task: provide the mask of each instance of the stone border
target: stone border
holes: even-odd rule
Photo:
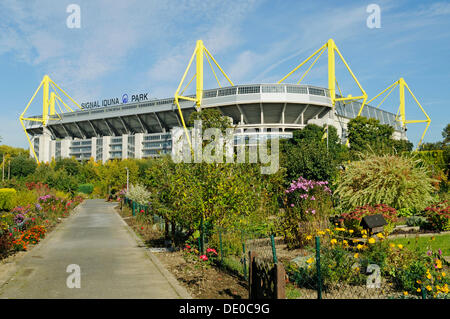
[[[402,238],[406,238],[425,237],[430,237],[442,235],[450,234],[450,231],[443,231],[445,232],[429,233],[424,233],[412,234],[408,233],[404,234],[400,234],[390,235],[386,237],[389,239]]]
[[[140,247],[145,247],[145,252],[150,259],[159,271],[168,282],[178,295],[179,295],[180,299],[193,299],[191,295],[188,293],[187,289],[180,285],[177,279],[172,275],[155,255],[148,249],[143,241],[124,220],[116,210],[114,209],[118,204],[116,206],[110,206],[114,212],[120,219],[124,225],[124,226],[131,235],[133,237]]]

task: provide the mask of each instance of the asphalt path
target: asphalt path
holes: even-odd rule
[[[116,298],[147,298],[151,299],[160,298],[190,298],[186,292],[162,266],[148,250],[144,248],[142,244],[114,209],[114,204],[98,199],[84,201],[76,212],[61,224],[34,248],[25,254],[15,266],[13,273],[0,287],[0,298],[45,298],[60,298],[64,299],[87,298],[99,298],[103,299]]]

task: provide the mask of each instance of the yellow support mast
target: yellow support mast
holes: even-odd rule
[[[337,101],[363,100],[359,111],[358,116],[361,114],[366,102],[368,96],[351,69],[339,50],[333,39],[330,39],[310,56],[292,70],[277,83],[281,83],[289,77],[316,55],[315,59],[296,84],[299,84],[317,61],[325,50],[327,51],[328,59],[328,87],[334,115],[335,111],[335,105]],[[353,79],[361,91],[361,95],[353,97],[350,94],[346,97],[341,96],[340,98],[336,98],[336,86],[337,84],[335,62],[336,64],[336,53],[344,64]],[[347,139],[346,146],[349,142]]]
[[[192,150],[192,146],[187,129],[180,105],[180,100],[186,100],[195,102],[196,108],[201,110],[203,96],[204,80],[204,69],[203,67],[204,61],[205,56],[217,81],[220,88],[221,85],[214,70],[213,66],[210,60],[212,60],[216,66],[224,76],[231,86],[235,86],[233,83],[214,58],[204,45],[202,40],[197,40],[196,46],[177,89],[174,95],[174,102],[177,106],[183,127],[190,146]],[[195,77],[196,79],[196,93],[195,98],[183,96],[183,94],[192,82]],[[196,72],[192,78],[182,90],[181,89],[188,73],[194,60],[195,57]]]
[[[427,124],[423,133],[416,148],[417,151],[421,144],[431,122],[430,118],[422,106],[414,95],[404,79],[405,78],[401,78],[383,90],[374,97],[366,103],[369,103],[375,100],[387,92],[388,92],[377,106],[377,108],[380,107],[387,98],[398,85],[399,89],[399,107],[397,111],[397,117],[400,112],[400,120],[402,128],[406,130],[406,124],[417,123],[427,123]],[[425,120],[407,120],[406,116],[405,87],[413,98],[416,103],[424,114],[427,119]]]
[[[358,115],[360,115],[365,104],[367,99],[367,95],[354,74],[345,60],[338,48],[333,39],[330,39],[311,55],[292,70],[277,83],[281,83],[284,81],[299,69],[310,60],[314,57],[316,57],[315,59],[309,67],[301,77],[297,84],[301,84],[300,83],[325,50],[327,51],[328,61],[328,88],[334,112],[334,109],[336,101],[341,101],[356,100],[363,99],[363,102],[359,111]],[[353,97],[354,96],[349,95],[345,97],[336,98],[336,86],[337,82],[335,65],[336,61],[336,53],[344,64],[350,74],[357,85],[361,91],[361,95]]]
[[[41,122],[45,128],[50,120],[62,119],[56,110],[55,105],[57,104],[62,114],[63,112],[59,102],[63,105],[66,111],[73,112],[73,109],[68,106],[63,100],[58,92],[59,91],[80,109],[82,110],[82,107],[76,102],[47,75],[44,75],[43,79],[21,114],[19,118],[20,122],[29,142],[30,148],[37,163],[39,163],[39,161],[28,133],[25,126],[24,121],[35,122]],[[42,88],[43,101],[42,106],[42,115],[39,117],[25,117],[25,114],[41,88]],[[49,89],[52,88],[52,91]]]

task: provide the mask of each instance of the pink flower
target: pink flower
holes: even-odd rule
[[[208,259],[209,258],[205,255],[201,255],[199,258],[204,261],[207,261]]]

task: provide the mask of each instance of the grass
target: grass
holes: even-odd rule
[[[443,235],[429,236],[417,237],[419,238],[414,237],[400,238],[392,239],[391,241],[397,244],[401,244],[406,247],[410,249],[417,249],[420,251],[426,252],[430,247],[434,252],[441,248],[443,256],[450,256],[450,234],[445,234]]]
[[[301,292],[291,283],[287,283],[286,286],[285,291],[286,295],[286,299],[297,299],[301,297]]]

